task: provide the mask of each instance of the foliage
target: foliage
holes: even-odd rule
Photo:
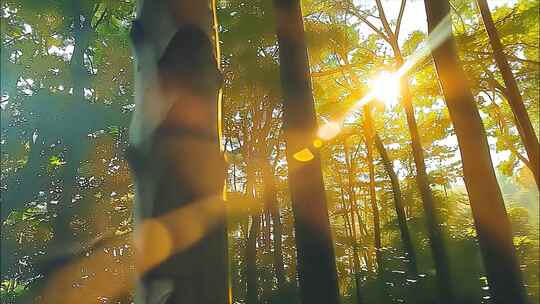
[[[61,1],[7,0],[1,3],[1,131],[2,249],[0,295],[2,303],[22,303],[24,296],[48,278],[46,267],[67,254],[89,259],[96,254],[93,240],[107,238],[120,243],[104,248],[118,260],[116,267],[132,270],[130,238],[133,230],[133,186],[125,158],[128,122],[133,108],[132,59],[128,35],[134,12],[134,1],[98,0]],[[369,176],[362,110],[349,111],[371,88],[371,79],[384,70],[396,70],[395,54],[387,42],[358,18],[360,13],[381,28],[372,2],[343,0],[337,1],[303,1],[304,18],[317,115],[320,125],[349,113],[340,134],[320,147],[342,302],[356,304],[354,251],[357,247],[360,261],[361,292],[366,303],[379,303],[384,294],[395,302],[432,303],[437,297],[434,269],[410,145],[411,140],[403,107],[377,104],[373,113],[375,128],[387,150],[399,180],[409,227],[418,256],[419,277],[406,272],[408,261],[404,253],[395,212],[391,184],[378,153],[374,154],[376,197],[381,220],[384,266],[377,265],[375,256],[373,210],[369,202]],[[272,1],[217,1],[223,76],[223,137],[228,164],[227,191],[229,250],[233,303],[246,303],[248,236],[255,217],[260,217],[256,249],[259,300],[263,303],[299,303],[292,204],[288,189],[277,47]],[[471,1],[454,0],[453,24],[458,48],[487,131],[513,231],[514,241],[531,300],[539,297],[538,189],[524,161],[526,155],[520,140],[478,11]],[[430,181],[443,225],[460,303],[488,303],[489,296],[467,195],[463,188],[461,163],[451,121],[440,93],[434,64],[425,58],[408,73]],[[534,127],[539,127],[538,0],[521,0],[491,9],[509,61],[518,82]],[[277,221],[266,206],[269,192],[278,208],[282,231],[282,254],[287,284],[279,289],[274,256]],[[399,46],[406,60],[422,48],[427,35],[422,27],[400,33]],[[78,36],[75,29],[81,19],[73,3],[79,3],[80,15],[89,20],[86,37]],[[411,9],[406,8],[403,23],[420,17]],[[101,301],[131,302],[131,289],[120,298]],[[99,267],[81,275],[82,280],[92,280]],[[76,48],[82,48],[82,63],[73,59]],[[350,227],[354,217],[357,227],[353,234]],[[81,77],[72,71],[77,68],[84,71]],[[272,184],[276,187],[273,192],[265,188]],[[382,4],[390,12],[389,1]],[[390,16],[393,26],[397,16]]]

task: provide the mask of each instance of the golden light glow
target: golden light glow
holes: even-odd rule
[[[387,72],[383,72],[371,83],[374,97],[378,100],[390,106],[397,105],[400,95],[400,78],[398,75]]]
[[[320,139],[316,139],[315,141],[314,139],[313,146],[316,148],[321,148],[323,144],[323,143]]]
[[[426,39],[423,44],[408,57],[405,62],[398,70],[393,73],[385,72],[381,73],[376,79],[370,82],[371,86],[370,90],[359,100],[351,106],[345,114],[334,122],[329,122],[319,128],[318,135],[321,140],[328,140],[334,138],[341,130],[340,126],[347,118],[351,114],[373,100],[378,99],[383,102],[390,105],[397,103],[399,99],[400,85],[400,78],[410,73],[413,68],[430,56],[432,50],[441,45],[451,33],[451,22],[450,15],[447,15]]]
[[[313,153],[307,148],[305,148],[300,151],[295,153],[293,156],[295,159],[301,162],[307,162],[313,159],[314,157]]]
[[[149,269],[163,261],[172,254],[173,245],[171,236],[166,226],[161,221],[154,219],[143,221],[140,228],[136,230],[135,241],[135,247],[138,252],[142,252],[146,253],[138,256],[137,265],[137,269]]]
[[[321,126],[318,131],[318,137],[323,140],[329,140],[335,137],[339,133],[341,129],[340,124],[336,122],[330,121]]]

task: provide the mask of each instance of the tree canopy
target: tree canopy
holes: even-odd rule
[[[436,54],[452,36],[458,61],[464,72],[463,83],[471,89],[472,105],[478,109],[480,120],[503,202],[500,211],[511,227],[510,239],[528,302],[540,303],[538,173],[520,128],[527,119],[536,133],[536,145],[540,134],[539,51],[539,2],[535,0],[488,1],[490,15],[526,113],[516,116],[510,89],[478,4],[483,1],[450,0],[449,35],[439,37],[430,24],[429,32],[423,1],[301,1],[302,17],[309,72],[299,68],[296,40],[284,41],[285,20],[284,7],[296,1],[215,0],[216,30],[207,33],[214,49],[183,58],[184,64],[196,71],[170,87],[210,87],[197,72],[199,55],[219,58],[219,88],[212,86],[209,103],[221,98],[220,119],[221,137],[208,146],[196,142],[182,147],[165,144],[159,152],[145,152],[145,168],[159,167],[173,177],[176,167],[189,171],[181,179],[160,175],[156,185],[178,189],[180,200],[201,200],[209,192],[197,187],[219,188],[221,161],[216,147],[221,143],[224,168],[225,217],[228,243],[221,256],[228,261],[229,303],[300,303],[311,290],[303,290],[306,255],[298,245],[307,240],[317,254],[331,255],[340,303],[498,303],[483,235],[470,185],[469,167],[479,164],[481,156],[464,166],[465,152],[457,119],[471,121],[470,116],[456,118],[458,105],[453,110]],[[135,0],[4,0],[1,5],[1,90],[0,111],[1,185],[0,208],[2,217],[0,298],[2,303],[46,303],[51,290],[66,294],[64,303],[133,303],[138,272],[137,229],[146,224],[135,211],[142,183],[156,180],[140,178],[133,164],[133,143],[130,139],[136,96],[152,81],[134,81],[134,74],[152,70],[136,51],[135,22],[141,13]],[[187,122],[183,126],[202,121],[210,130],[216,124],[190,97],[170,112]],[[211,210],[165,208],[187,211],[177,225],[186,230],[211,222]],[[312,218],[319,207],[328,213],[329,227],[318,234],[303,226],[321,220]],[[156,229],[149,238],[161,249],[167,242],[167,233]],[[164,32],[144,33],[158,40],[168,31],[166,18],[152,22]],[[314,107],[313,123],[309,121],[309,106],[292,106],[291,99]],[[192,128],[181,136],[205,137],[201,129]],[[308,79],[310,92],[301,91],[298,79]],[[180,59],[183,43],[170,56],[173,63]],[[177,199],[161,188],[156,198]],[[185,70],[170,63],[171,76]],[[157,126],[156,134],[176,131]],[[324,184],[318,190],[319,173]],[[489,182],[474,184],[481,189]],[[178,164],[163,160],[177,158]]]

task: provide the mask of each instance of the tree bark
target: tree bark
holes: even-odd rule
[[[310,77],[309,67],[300,2],[296,0],[274,0],[279,50],[280,65],[284,110],[284,126],[287,149],[287,159],[290,190],[294,216],[297,248],[298,270],[302,303],[315,303],[334,304],[339,303],[339,294],[336,265],[328,214],[319,154],[317,150],[312,145],[317,127]],[[294,157],[301,151],[307,151],[311,158],[302,160]]]
[[[502,195],[498,185],[492,163],[485,130],[477,108],[458,57],[450,23],[442,31],[449,36],[441,45],[431,52],[435,63],[440,85],[454,126],[460,149],[463,166],[464,180],[468,194],[489,284],[494,303],[499,304],[508,303],[525,304],[525,294],[514,246],[512,242],[512,234]],[[429,33],[450,14],[448,0],[425,0],[425,4]]]
[[[510,66],[504,53],[504,49],[490,12],[488,4],[486,0],[477,0],[478,7],[480,11],[489,39],[493,52],[494,58],[501,73],[506,88],[505,93],[508,102],[513,112],[517,128],[531,164],[532,172],[538,187],[540,187],[540,145],[522,98],[519,88]]]
[[[137,244],[137,266],[141,276],[136,297],[137,303],[196,303],[221,304],[228,303],[227,246],[225,207],[222,197],[225,166],[218,139],[218,94],[221,78],[213,51],[214,47],[211,38],[211,18],[209,1],[190,0],[176,1],[169,0],[153,1],[139,0],[131,34],[136,61],[135,74],[135,96],[136,108],[130,129],[130,145],[128,156],[134,175],[136,190],[136,205],[135,209]],[[169,240],[158,244],[169,244],[163,251],[155,252],[156,239]],[[194,209],[189,217],[179,215]],[[151,264],[146,263],[149,258],[154,258]]]

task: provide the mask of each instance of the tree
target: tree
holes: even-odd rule
[[[421,195],[430,239],[430,243],[435,263],[441,296],[448,304],[453,302],[452,280],[450,276],[449,263],[443,240],[443,234],[440,225],[434,200],[432,191],[429,184],[429,177],[426,170],[425,159],[414,111],[408,77],[405,75],[400,79],[401,89],[401,103],[405,110],[411,142],[412,153],[416,169],[416,181]],[[402,66],[404,62],[402,52],[398,42],[403,15],[407,0],[402,0],[396,26],[393,31],[385,14],[384,8],[380,0],[376,0],[376,4],[383,28],[382,30],[377,29],[367,18],[353,10],[353,13],[358,16],[389,44],[393,52],[394,59],[397,66]]]
[[[287,158],[289,177],[289,184],[294,213],[300,286],[302,303],[319,303],[332,304],[339,303],[339,295],[335,260],[320,162],[318,152],[313,146],[317,126],[310,77],[310,73],[304,34],[302,15],[299,0],[276,0],[274,2],[279,50],[280,68],[283,97],[284,113],[284,130],[287,148]],[[307,158],[298,157],[299,153],[305,153]]]
[[[504,49],[490,12],[488,4],[486,0],[477,0],[477,4],[481,14],[489,39],[493,52],[493,56],[502,75],[505,85],[505,92],[508,98],[507,99],[513,112],[519,134],[527,152],[532,172],[538,187],[540,187],[540,145],[526,109],[515,78],[504,53]]]
[[[428,28],[430,33],[438,26],[444,26],[444,33],[448,36],[442,44],[434,49],[432,53],[442,91],[452,120],[459,144],[463,166],[464,179],[469,197],[479,241],[490,287],[495,303],[525,303],[524,293],[521,276],[512,240],[510,225],[506,212],[502,195],[495,176],[485,132],[480,116],[457,56],[450,23],[441,23],[450,13],[448,1],[434,1],[426,0],[425,5],[428,22]]]
[[[212,24],[208,1],[139,1],[137,18],[134,22],[131,34],[136,57],[136,109],[131,126],[129,159],[135,176],[140,258],[138,265],[140,273],[146,271],[141,279],[138,297],[141,303],[152,303],[165,298],[168,303],[228,303],[227,272],[227,245],[224,204],[221,195],[223,189],[224,165],[218,139],[217,97],[221,79],[216,63],[211,35]],[[154,252],[158,236],[162,238],[168,236],[170,244],[169,252]],[[178,212],[194,207],[196,218],[177,218]],[[182,226],[194,235],[182,235],[178,229]]]
[[[371,138],[382,160],[385,170],[390,178],[394,200],[394,205],[396,212],[402,241],[409,260],[409,270],[412,275],[416,276],[418,273],[416,259],[416,254],[412,242],[408,227],[407,226],[407,221],[405,212],[403,199],[398,178],[395,172],[393,165],[378,133],[373,130],[374,126],[371,115],[371,107],[368,106],[364,108],[365,111],[364,116],[366,120],[366,124],[371,129],[367,131],[372,133]]]
[[[360,266],[357,232],[355,216],[358,213],[357,208],[357,200],[355,191],[353,187],[354,181],[355,167],[350,155],[346,140],[345,138],[343,141],[343,147],[347,169],[347,187],[350,209],[350,223],[347,224],[350,226],[350,235],[352,243],[353,253],[353,268],[356,291],[357,304],[362,304],[361,287]],[[358,215],[358,223],[361,228],[361,219]],[[348,216],[345,214],[346,221],[349,222]]]

